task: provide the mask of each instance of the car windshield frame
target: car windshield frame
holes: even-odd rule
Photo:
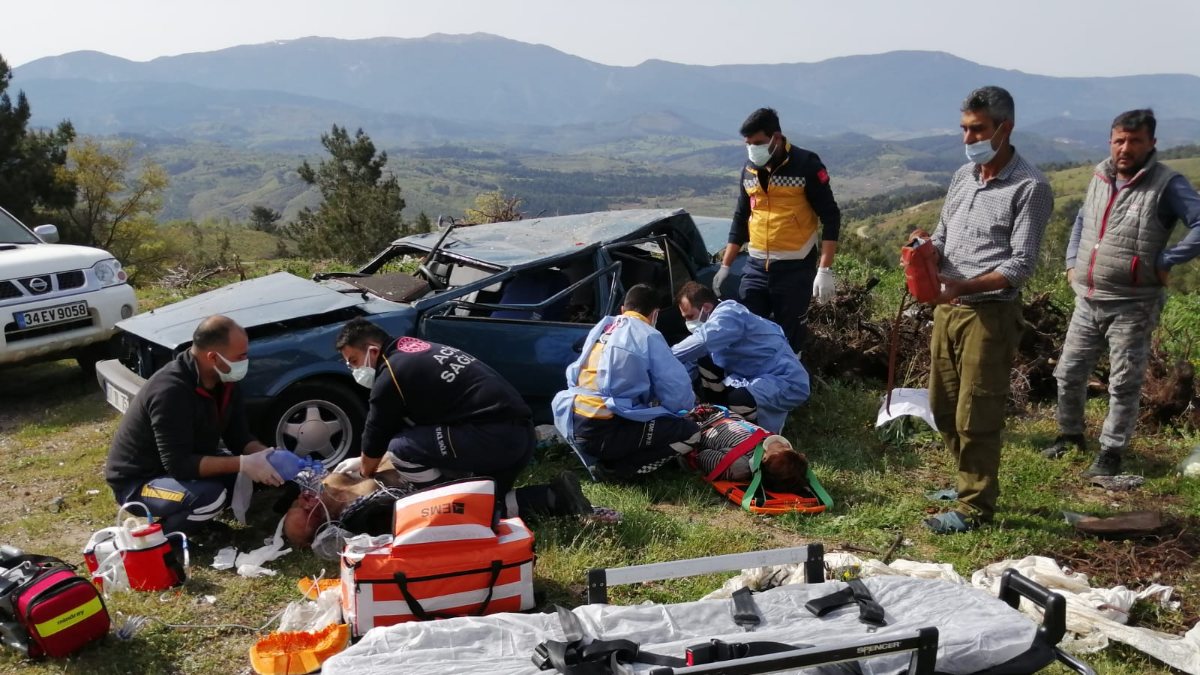
[[[0,244],[33,244],[42,243],[40,238],[31,230],[4,209],[0,207]]]

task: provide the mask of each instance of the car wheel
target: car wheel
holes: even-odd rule
[[[95,367],[98,361],[113,358],[114,352],[109,341],[107,340],[82,347],[75,351],[73,355],[79,367],[87,379],[91,379],[95,374]]]
[[[325,381],[300,383],[291,387],[277,399],[271,419],[275,423],[269,428],[274,432],[267,437],[273,438],[275,447],[288,449],[301,456],[312,456],[320,458],[327,468],[331,469],[344,459],[358,454],[366,407],[364,400],[345,384]]]

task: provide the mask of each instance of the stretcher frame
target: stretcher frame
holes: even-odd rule
[[[909,675],[937,675],[936,664],[939,630],[931,626],[918,630],[906,637],[889,636],[884,639],[859,641],[827,647],[818,647],[682,667],[655,667],[649,675],[760,675],[790,669],[851,662],[897,653],[911,653]],[[586,604],[608,604],[608,588],[612,586],[679,578],[782,564],[803,564],[805,583],[824,583],[824,550],[821,543],[801,546],[614,568],[592,568],[587,575]],[[1092,668],[1057,645],[1066,634],[1066,600],[1062,595],[1051,591],[1022,575],[1016,569],[1008,569],[1001,576],[998,599],[1017,610],[1023,597],[1042,609],[1043,617],[1029,649],[1018,657],[1042,662],[1033,670],[1005,670],[1011,661],[972,675],[998,675],[1019,672],[1036,672],[1057,661],[1079,675],[1097,675]]]

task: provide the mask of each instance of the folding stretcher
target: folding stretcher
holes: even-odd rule
[[[983,591],[946,582],[905,577],[871,577],[851,586],[841,582],[823,582],[823,552],[819,544],[801,547],[590,571],[587,586],[588,605],[555,614],[501,614],[395,625],[372,630],[356,645],[326,662],[325,673],[442,673],[464,675],[535,675],[542,672],[594,675],[631,674],[673,675],[777,673],[830,674],[834,673],[999,675],[1036,672],[1057,660],[1078,673],[1093,674],[1091,668],[1056,647],[1065,632],[1065,600],[1012,571],[1005,574],[999,600]],[[660,605],[617,606],[605,603],[613,586],[785,563],[803,563],[808,583],[783,586],[752,595],[740,592],[735,598]],[[1023,596],[1044,609],[1040,627],[1014,608]]]

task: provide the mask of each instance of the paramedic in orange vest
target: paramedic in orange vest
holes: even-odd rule
[[[386,453],[405,481],[420,488],[471,476],[487,476],[494,480],[498,506],[505,513],[564,515],[590,513],[593,509],[581,493],[575,475],[565,472],[551,485],[525,486],[514,491],[513,484],[532,458],[536,443],[531,410],[514,387],[492,368],[458,348],[409,337],[392,338],[378,326],[360,317],[345,323],[334,344],[358,383],[370,390],[369,407],[362,434],[361,459],[356,468],[363,478],[372,478]]]
[[[654,327],[662,303],[655,289],[643,283],[631,287],[624,298],[621,315],[605,317],[590,332],[578,359],[566,371],[568,389],[558,393],[552,404],[556,427],[589,467],[598,461],[600,469],[624,478],[648,473],[693,450],[688,443],[700,428],[685,416],[696,402],[688,370],[676,359],[662,334]]]
[[[749,157],[741,172],[738,200],[722,264],[711,283],[719,298],[729,295],[723,287],[734,261],[747,242],[749,259],[737,293],[741,303],[756,314],[779,323],[793,350],[799,352],[807,336],[807,314],[811,298],[827,303],[835,296],[835,279],[832,267],[838,244],[841,215],[830,186],[828,173],[817,154],[790,144],[782,133],[777,113],[771,108],[759,108],[746,119],[741,128]]]

